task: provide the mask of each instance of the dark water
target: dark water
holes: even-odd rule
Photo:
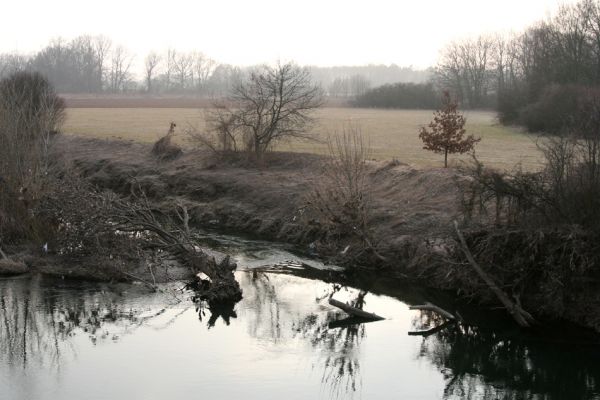
[[[143,287],[70,282],[38,277],[0,279],[0,399],[351,399],[600,399],[600,348],[594,344],[577,345],[560,331],[542,341],[530,339],[510,327],[499,328],[495,319],[478,318],[479,326],[452,326],[426,337],[408,335],[412,331],[421,331],[442,324],[434,315],[408,310],[407,302],[426,300],[427,294],[385,282],[369,288],[374,291],[366,295],[365,309],[386,316],[387,320],[365,324],[350,324],[324,298],[332,289],[332,285],[316,277],[327,279],[327,272],[285,268],[274,272],[240,271],[236,273],[244,292],[244,299],[231,310],[223,310],[218,316],[207,310],[197,310],[179,284],[165,285],[160,293],[149,293]],[[289,262],[295,256],[280,247],[268,252],[260,243],[240,247],[233,238],[221,238],[219,243],[235,253],[242,267]],[[351,299],[359,291],[347,287],[334,295],[340,300]]]

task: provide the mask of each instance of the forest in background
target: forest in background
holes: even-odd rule
[[[254,68],[220,63],[199,51],[183,52],[173,48],[160,52],[151,52],[142,59],[107,37],[84,35],[71,40],[55,39],[37,53],[26,55],[15,53],[0,54],[0,79],[18,71],[36,71],[47,77],[59,93],[133,93],[156,94],[184,94],[208,97],[221,97]],[[331,97],[348,98],[363,94],[372,87],[398,82],[424,82],[430,79],[430,71],[392,65],[343,66],[325,67],[309,66],[312,77]]]

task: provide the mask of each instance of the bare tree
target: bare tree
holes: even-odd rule
[[[165,62],[166,60],[165,73],[165,87],[166,91],[170,91],[172,87],[172,79],[175,72],[175,64],[176,50],[172,48],[168,48],[166,53]]]
[[[194,60],[192,55],[185,53],[179,53],[173,55],[174,71],[176,72],[179,83],[179,88],[182,92],[186,88],[188,79],[192,76]]]
[[[156,53],[152,51],[147,56],[145,59],[145,70],[146,88],[148,93],[152,93],[152,84],[153,78],[157,68],[161,61],[161,57]]]
[[[105,65],[107,56],[112,46],[112,41],[108,37],[101,35],[94,37],[94,47],[95,49],[98,68],[98,86],[101,90],[104,88],[105,84],[106,67]]]
[[[287,138],[309,138],[308,129],[313,121],[311,113],[323,104],[323,95],[320,87],[312,83],[309,69],[299,67],[292,63],[277,64],[274,68],[266,65],[253,71],[249,78],[234,86],[232,93],[228,100],[228,104],[222,104],[213,111],[220,114],[215,120],[226,121],[228,125],[228,132],[233,132],[233,136],[242,136],[249,151],[253,151],[258,161],[262,160],[264,154],[274,142]]]
[[[195,85],[198,92],[202,91],[206,85],[216,65],[216,62],[199,51],[198,53],[192,54],[193,62],[193,66],[192,77],[196,76],[195,77]]]
[[[111,91],[116,92],[124,90],[126,83],[130,76],[129,71],[133,60],[133,56],[129,54],[123,46],[117,46],[112,53],[110,76],[109,74],[110,82],[110,87]]]
[[[489,36],[481,36],[475,39],[468,39],[463,41],[450,43],[444,50],[441,58],[436,69],[436,77],[441,86],[452,91],[462,102],[467,102],[470,107],[478,107],[483,105],[483,101],[487,92],[489,80],[489,70],[492,58],[492,52],[494,48],[494,38]]]

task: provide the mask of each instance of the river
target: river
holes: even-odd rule
[[[156,294],[140,285],[92,283],[37,276],[5,278],[0,279],[0,399],[20,400],[141,399],[452,399],[600,399],[600,347],[595,336],[548,325],[544,335],[525,335],[499,315],[464,311],[466,317],[478,322],[473,325],[450,325],[430,335],[415,334],[440,325],[444,322],[431,313],[409,310],[408,305],[430,300],[446,304],[447,296],[373,276],[362,285],[351,285],[351,280],[316,261],[298,257],[286,246],[225,236],[206,235],[205,242],[234,255],[240,268],[236,273],[245,297],[232,308],[218,310],[198,309],[179,281],[163,285]],[[333,297],[342,300],[352,299],[362,290],[367,290],[365,309],[386,317],[384,321],[356,324],[326,302],[336,280],[345,284]]]

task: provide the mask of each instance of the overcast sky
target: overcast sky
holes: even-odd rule
[[[373,63],[394,63],[405,66],[426,67],[434,64],[440,49],[449,41],[484,32],[519,30],[531,23],[554,13],[558,5],[575,1],[543,0],[367,0],[362,1],[348,0],[192,0],[146,1],[112,0],[93,1],[77,0],[3,0],[1,9],[4,18],[0,27],[0,52],[15,51],[26,53],[38,50],[55,37],[72,38],[81,34],[103,34],[124,45],[141,59],[150,49],[161,50],[171,46],[183,50],[200,50],[219,62],[246,65],[283,60],[294,60],[302,64],[327,65],[353,65]]]

